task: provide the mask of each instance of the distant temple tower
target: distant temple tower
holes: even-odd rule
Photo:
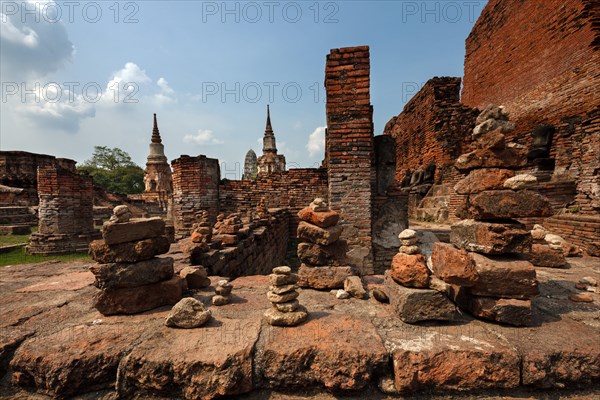
[[[161,139],[157,123],[156,112],[154,115],[154,122],[150,146],[149,145],[150,152],[147,158],[146,167],[144,171],[144,181],[145,189],[142,196],[145,201],[157,203],[162,211],[166,211],[169,198],[173,191],[173,185],[171,168],[164,153],[164,146]]]
[[[244,166],[244,173],[241,180],[248,180],[255,179],[258,171],[257,166],[257,157],[255,152],[251,148],[247,153],[245,157]]]
[[[269,174],[275,172],[285,171],[286,167],[285,155],[278,155],[277,152],[275,137],[271,124],[269,107],[267,104],[267,118],[266,127],[263,139],[263,155],[257,159],[258,174]]]

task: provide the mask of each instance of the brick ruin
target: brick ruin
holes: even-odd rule
[[[39,199],[38,232],[31,235],[27,251],[31,254],[63,254],[80,251],[87,252],[90,241],[99,236],[99,232],[94,229],[93,220],[93,205],[94,189],[91,177],[83,176],[75,172],[75,161],[62,159],[50,165],[38,166],[37,175],[37,187]]]
[[[318,197],[326,199],[333,210],[341,212],[341,225],[345,227],[343,237],[348,243],[348,262],[359,274],[370,274],[387,268],[399,244],[398,235],[407,225],[406,196],[397,190],[393,180],[395,161],[394,144],[385,137],[374,138],[369,90],[370,84],[369,47],[334,49],[327,58],[326,73],[327,107],[326,159],[324,163],[328,168],[294,169],[259,173],[257,179],[221,180],[218,160],[202,156],[192,157],[185,155],[172,161],[173,183],[172,217],[176,240],[189,236],[197,212],[207,210],[213,222],[218,214],[242,213],[254,209],[263,198],[267,208],[286,209],[287,238],[295,238],[298,224],[297,212]],[[265,147],[269,151],[275,147],[269,115],[265,135]]]
[[[600,82],[600,64],[598,54],[600,36],[596,21],[599,13],[592,0],[577,0],[540,2],[533,0],[490,0],[467,38],[462,96],[459,96],[460,78],[433,78],[407,104],[402,112],[387,123],[383,134],[393,137],[397,144],[397,180],[402,183],[408,168],[413,173],[434,161],[437,167],[433,184],[425,193],[410,188],[410,174],[402,186],[409,186],[409,213],[411,217],[426,220],[457,221],[453,213],[463,199],[452,188],[463,175],[450,165],[458,155],[472,149],[473,143],[470,136],[475,116],[489,104],[504,105],[517,129],[507,135],[506,140],[530,150],[535,148],[533,131],[549,131],[553,132],[549,154],[531,159],[520,171],[538,177],[537,191],[548,197],[557,213],[551,218],[523,219],[527,224],[540,223],[582,247],[600,237],[598,213],[600,209],[600,151],[597,145],[600,141],[600,93],[597,89]],[[444,214],[434,211],[445,208]]]
[[[7,205],[34,206],[38,204],[37,184],[37,170],[38,166],[46,166],[51,165],[56,162],[56,158],[50,155],[38,154],[21,151],[0,151],[0,185],[12,188],[18,188],[23,190],[16,196],[8,196],[10,191],[6,190],[7,195],[0,195],[0,204]]]

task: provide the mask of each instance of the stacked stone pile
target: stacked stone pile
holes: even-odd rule
[[[519,167],[527,162],[524,150],[504,143],[504,134],[515,128],[508,121],[508,115],[502,108],[490,106],[479,115],[473,135],[476,140],[478,150],[459,157],[456,164],[457,168],[470,170],[468,176],[457,183],[455,189],[457,193],[465,195],[464,202],[458,207],[456,215],[463,220],[451,226],[450,244],[436,243],[431,259],[431,266],[434,274],[443,281],[451,286],[451,296],[459,305],[478,317],[514,325],[529,325],[531,317],[531,298],[539,293],[535,270],[532,264],[523,257],[531,252],[532,236],[525,226],[512,218],[547,217],[553,215],[553,210],[547,198],[528,188],[536,183],[536,178],[528,175],[515,175],[511,168]]]
[[[300,241],[297,252],[298,257],[302,263],[298,272],[300,286],[318,289],[336,289],[344,287],[344,282],[352,273],[351,267],[342,265],[345,259],[346,249],[346,242],[339,239],[343,228],[337,224],[339,220],[339,213],[331,210],[323,199],[317,198],[307,207],[298,212],[298,216],[301,221],[297,229],[297,236]]]
[[[298,275],[292,273],[290,268],[286,266],[273,268],[273,273],[269,276],[271,285],[267,297],[273,307],[266,311],[264,315],[265,319],[270,325],[279,326],[294,326],[299,324],[307,319],[308,313],[305,307],[301,305],[297,299],[299,295],[297,291]]]
[[[417,234],[414,230],[406,229],[399,234],[401,245],[399,253],[395,255],[392,261],[391,269],[385,272],[384,285],[385,291],[393,308],[402,321],[409,323],[424,321],[450,321],[456,316],[456,307],[447,297],[438,290],[430,289],[430,272],[427,266],[425,257],[421,254]]]
[[[198,243],[205,244],[207,251],[212,240],[213,232],[212,225],[210,222],[209,215],[208,211],[202,210],[196,214],[196,222],[192,225],[191,240],[194,243]]]
[[[94,305],[103,315],[139,313],[162,306],[175,304],[182,298],[183,282],[179,277],[174,275],[173,266],[173,259],[168,257],[160,258],[155,256],[168,252],[170,245],[169,240],[165,236],[165,222],[159,218],[147,218],[132,219],[129,209],[125,206],[116,206],[112,218],[103,224],[102,231],[103,239],[90,243],[90,254],[97,263],[89,268],[96,278],[95,286],[102,290],[94,297]]]
[[[231,294],[233,287],[231,283],[227,280],[220,280],[215,288],[215,295],[212,299],[212,304],[216,306],[220,306],[232,303],[231,302]]]
[[[213,238],[220,241],[225,246],[233,246],[237,245],[240,239],[240,235],[237,235],[243,227],[243,225],[239,214],[232,214],[227,217],[221,213],[217,218],[217,222],[215,225],[215,229],[218,234]]]

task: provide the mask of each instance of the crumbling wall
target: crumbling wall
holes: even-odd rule
[[[63,159],[49,165],[38,167],[37,178],[37,187],[39,198],[38,223],[38,232],[31,235],[27,251],[32,254],[58,254],[79,251],[87,251],[90,240],[100,236],[93,226],[93,204],[94,190],[91,177],[79,175],[75,170],[75,161]]]
[[[368,45],[350,48],[332,49],[327,58],[325,84],[327,96],[326,110],[327,116],[326,151],[327,159],[330,208],[341,213],[341,224],[344,229],[341,237],[347,241],[349,250],[347,256],[351,265],[361,273],[366,274],[373,272],[372,236],[372,194],[376,184],[376,177],[374,153],[372,109],[370,102],[370,57]]]
[[[38,166],[47,166],[55,163],[56,158],[49,155],[38,154],[21,151],[0,151],[0,185],[25,189],[19,196],[19,201],[28,203],[26,205],[36,205],[38,202],[37,185],[37,170]]]
[[[600,209],[600,181],[598,164],[600,160],[599,140],[600,84],[600,29],[597,22],[600,17],[600,8],[594,0],[489,0],[466,42],[465,74],[462,101],[467,105],[480,108],[490,103],[504,105],[509,111],[517,129],[507,138],[527,146],[531,144],[531,131],[543,122],[557,127],[550,154],[555,160],[554,180],[572,180],[577,182],[576,202],[581,214],[590,215],[597,214]]]
[[[452,165],[457,157],[465,152],[466,145],[470,142],[470,133],[474,126],[478,111],[460,104],[460,91],[461,79],[450,77],[436,77],[429,80],[417,94],[407,103],[402,112],[387,123],[383,133],[392,137],[396,140],[396,156],[397,160],[396,171],[397,180],[401,181],[407,168],[413,171],[426,167],[430,162],[435,162],[437,167],[435,179],[438,184],[451,177],[444,176],[455,174]]]
[[[270,273],[274,267],[281,265],[285,258],[289,236],[289,219],[290,213],[288,209],[268,209],[272,217],[270,221],[261,220],[253,222],[254,226],[246,237],[242,238],[236,245],[219,249],[214,249],[204,253],[191,254],[191,264],[202,265],[208,270],[210,275],[224,276],[233,278],[241,276],[254,275],[265,275]]]
[[[236,181],[226,180],[221,181],[219,190],[220,212],[227,214],[242,211],[254,210],[261,199],[265,198],[265,205],[269,208],[278,208],[287,207],[290,213],[289,232],[290,237],[296,237],[296,232],[298,221],[297,212],[308,205],[317,197],[327,199],[327,172],[323,169],[291,169],[286,171],[274,173],[251,180]]]
[[[201,155],[194,157],[183,155],[172,161],[173,177],[173,193],[171,210],[176,239],[180,239],[189,235],[195,218],[195,213],[201,210],[208,210],[210,219],[214,222],[219,211],[219,190],[220,170],[218,160]]]

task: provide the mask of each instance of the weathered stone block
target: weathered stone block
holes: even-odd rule
[[[322,228],[327,228],[337,224],[340,216],[338,212],[334,211],[330,211],[320,212],[315,211],[310,207],[306,207],[298,212],[298,217],[303,221],[305,221]]]
[[[539,294],[538,284],[535,269],[529,261],[522,260],[500,256],[491,257],[482,255],[477,253],[469,253],[475,264],[475,268],[479,276],[477,283],[469,289],[471,294],[479,296],[500,297],[522,299],[529,299]]]
[[[527,217],[548,217],[553,215],[554,211],[548,199],[538,193],[532,191],[526,190],[516,192],[511,190],[498,190],[496,191],[485,191],[474,195],[470,195],[467,199],[457,210],[456,215],[462,219],[497,219]]]
[[[514,172],[510,170],[506,169],[488,168],[490,169],[479,169],[471,171],[468,176],[459,181],[455,186],[454,189],[458,194],[469,194],[478,193],[486,190],[503,189],[503,186],[506,180],[514,176]]]
[[[541,267],[545,267],[558,268],[565,267],[567,264],[563,251],[551,249],[548,245],[540,244],[533,244],[531,251],[528,255],[528,259],[533,265]]]
[[[509,221],[498,223],[482,222],[470,219],[459,222],[451,226],[450,242],[459,248],[465,249],[469,251],[487,254],[522,253],[527,253],[531,250],[532,240],[530,232],[524,228],[526,227],[517,221]]]
[[[168,252],[170,248],[170,242],[168,238],[164,236],[160,236],[133,242],[129,242],[109,245],[103,240],[97,240],[90,243],[89,253],[94,260],[99,263],[134,263],[140,261],[147,260],[157,255],[164,254]]]
[[[413,323],[423,321],[449,321],[455,318],[456,313],[456,309],[453,303],[444,295],[436,290],[408,288],[397,284],[391,277],[390,271],[386,271],[385,275],[384,284],[386,293],[394,310],[401,320],[407,323]]]
[[[455,163],[455,167],[461,171],[467,171],[479,168],[517,168],[526,166],[527,162],[526,154],[526,150],[517,148],[491,149],[486,148],[484,149],[478,149],[472,152],[461,155]]]
[[[468,311],[477,317],[489,320],[516,326],[528,326],[531,322],[531,300],[526,300],[510,299],[486,297],[472,296],[469,300]]]
[[[104,223],[102,229],[102,234],[106,244],[111,245],[128,242],[132,242],[164,235],[165,227],[165,222],[159,217],[147,218],[132,219],[128,222],[123,223],[107,222]]]
[[[410,255],[402,253],[397,253],[392,260],[392,261],[390,274],[393,280],[399,284],[407,287],[422,288],[427,288],[429,280],[429,271],[426,264],[426,260],[424,256],[420,254]]]
[[[342,232],[343,228],[340,226],[332,226],[328,228],[322,228],[308,223],[304,221],[301,221],[298,227],[297,231],[297,235],[300,240],[305,240],[315,244],[325,245],[329,245],[338,240]]]
[[[90,270],[95,276],[96,280],[94,285],[101,289],[133,288],[158,282],[169,279],[173,276],[173,259],[169,257],[164,258],[155,258],[135,263],[119,263],[97,264],[90,266]]]
[[[210,286],[211,282],[207,275],[207,272],[205,268],[201,266],[197,267],[189,266],[184,268],[178,273],[181,278],[186,280],[187,286],[190,289],[198,289]]]
[[[347,247],[345,240],[339,240],[327,246],[324,246],[306,242],[298,244],[297,254],[299,259],[303,262],[313,265],[321,266],[334,264],[338,264],[344,261]]]
[[[436,242],[433,251],[431,258],[431,267],[434,274],[445,282],[451,284],[465,286],[471,286],[475,285],[479,278],[473,261],[467,252],[463,249],[459,249],[451,244]]]
[[[112,290],[102,290],[97,293],[94,298],[94,307],[104,315],[123,314],[132,314],[139,313],[163,306],[176,304],[182,298],[183,284],[182,280],[177,276],[168,280],[148,285],[131,288],[124,288]]]
[[[318,289],[339,289],[344,287],[344,282],[348,277],[353,275],[351,267],[347,266],[343,267],[336,267],[332,266],[320,267],[316,266],[312,267],[302,263],[298,272],[298,284],[300,287]]]

